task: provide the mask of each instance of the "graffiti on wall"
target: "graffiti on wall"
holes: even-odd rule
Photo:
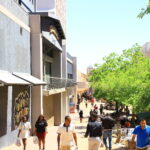
[[[29,102],[30,97],[28,91],[25,90],[24,92],[20,92],[15,98],[14,111],[14,124],[15,128],[17,128],[23,116],[27,116],[25,117],[29,118],[29,111],[30,103],[29,105],[30,100]]]

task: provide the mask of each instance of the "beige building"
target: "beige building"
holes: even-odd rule
[[[32,110],[32,124],[34,124],[39,114],[44,114],[44,115],[48,121],[49,125],[59,125],[63,121],[65,115],[69,114],[69,105],[72,100],[76,99],[77,95],[75,83],[76,81],[76,58],[71,56],[71,59],[67,57],[66,46],[66,39],[65,35],[66,23],[66,0],[42,0],[44,1],[37,0],[36,7],[36,13],[30,15],[31,36],[32,46],[32,69],[33,67],[32,73],[37,77],[44,80],[48,84],[43,87],[33,87],[33,96],[32,100],[34,104],[33,103]],[[72,68],[71,73],[73,77],[68,76],[68,60],[70,60]]]
[[[78,93],[81,93],[79,94],[83,93],[83,92],[88,90],[89,86],[88,82],[87,81],[87,75],[78,70],[77,75],[77,82],[78,90],[77,88]]]

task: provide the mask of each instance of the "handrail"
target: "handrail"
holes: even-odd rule
[[[48,77],[44,76],[44,81],[48,84],[44,86],[44,89],[48,90],[55,89],[65,88],[75,86],[77,84],[75,80],[71,79],[60,78],[56,77]]]

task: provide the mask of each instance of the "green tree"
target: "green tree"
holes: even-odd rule
[[[91,72],[91,74],[88,79],[91,84],[91,85],[94,90],[94,96],[97,98],[104,98],[110,101],[115,101],[121,104],[132,105],[135,111],[137,112],[146,111],[150,109],[150,103],[149,105],[150,97],[150,64],[149,59],[145,58],[140,51],[141,47],[137,44],[136,43],[133,47],[123,51],[124,52],[120,55],[115,54],[117,53],[112,53],[108,56],[103,59],[105,63],[95,65],[95,69]]]
[[[139,13],[137,17],[142,19],[146,14],[150,14],[150,0],[149,1],[146,7],[147,8],[142,8],[140,13]]]

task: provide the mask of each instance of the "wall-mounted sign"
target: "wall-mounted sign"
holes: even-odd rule
[[[27,116],[25,117],[29,118],[29,107],[30,109],[29,103],[30,95],[29,97],[29,93],[26,89],[25,91],[21,92],[15,97],[14,110],[14,127],[17,128],[23,116]]]

